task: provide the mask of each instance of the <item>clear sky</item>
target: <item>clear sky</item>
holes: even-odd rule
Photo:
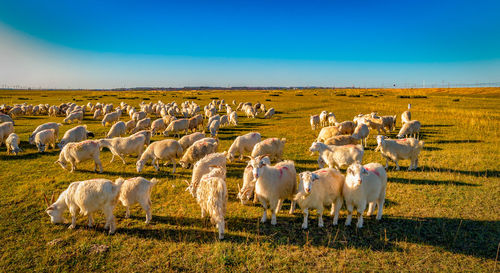
[[[175,87],[205,85],[218,86],[382,86],[430,83],[453,83],[500,82],[500,1],[411,1],[407,0],[385,1],[279,1],[271,0],[235,1],[216,0],[210,1],[78,1],[0,0],[0,85],[67,88],[104,88],[146,86],[170,86]]]

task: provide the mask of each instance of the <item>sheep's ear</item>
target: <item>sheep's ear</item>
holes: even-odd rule
[[[361,170],[361,174],[366,176],[369,175],[368,171],[364,168],[362,166]]]
[[[318,180],[319,179],[319,175],[315,173],[312,173],[312,179],[314,180]]]

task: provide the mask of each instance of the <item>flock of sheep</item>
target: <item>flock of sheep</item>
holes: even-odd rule
[[[267,109],[262,103],[239,103],[235,110],[223,100],[213,100],[201,110],[200,106],[193,102],[186,101],[179,105],[175,102],[141,103],[138,109],[123,102],[118,106],[100,103],[83,105],[64,103],[60,105],[0,105],[0,145],[5,142],[8,154],[17,154],[22,151],[19,147],[19,136],[14,133],[14,118],[24,115],[35,115],[64,116],[63,123],[82,122],[85,115],[90,112],[94,119],[101,119],[102,126],[112,125],[104,139],[86,140],[94,135],[84,124],[68,129],[59,141],[59,130],[61,123],[50,122],[38,126],[29,137],[29,143],[37,146],[39,152],[43,152],[52,147],[61,149],[57,163],[64,169],[74,172],[81,161],[94,160],[95,170],[101,173],[103,169],[100,159],[100,151],[105,147],[112,152],[112,163],[116,156],[126,165],[125,155],[137,155],[136,170],[139,174],[149,162],[159,172],[161,163],[173,165],[171,173],[175,173],[177,160],[183,168],[192,168],[192,176],[187,189],[200,205],[202,218],[207,214],[218,229],[220,240],[224,237],[225,220],[228,196],[226,182],[226,169],[231,162],[248,158],[247,165],[242,175],[243,183],[239,188],[238,197],[243,205],[260,202],[263,208],[262,223],[267,221],[267,210],[271,210],[271,225],[277,225],[276,216],[286,198],[291,201],[290,215],[294,212],[297,202],[305,214],[302,228],[307,228],[309,209],[317,209],[319,227],[324,227],[322,215],[325,206],[331,206],[334,226],[338,223],[340,209],[345,201],[348,213],[345,225],[350,225],[354,206],[358,213],[357,228],[363,227],[363,213],[368,205],[368,216],[378,207],[377,220],[381,220],[386,190],[388,160],[394,161],[399,171],[398,160],[411,159],[409,170],[418,168],[418,156],[424,143],[417,139],[421,122],[411,119],[410,108],[401,115],[402,127],[396,140],[388,139],[380,133],[394,130],[397,116],[379,116],[375,113],[358,115],[351,121],[337,122],[335,115],[324,111],[319,115],[310,116],[312,130],[323,127],[309,149],[313,153],[318,152],[318,170],[299,173],[299,184],[294,161],[282,159],[286,138],[272,138],[262,139],[260,133],[252,132],[236,137],[228,151],[218,152],[219,142],[217,136],[220,126],[238,126],[238,111],[242,111],[248,118],[254,118],[261,113],[268,119],[275,114],[274,108]],[[44,196],[47,204],[47,211],[52,223],[62,223],[64,211],[69,210],[72,217],[71,229],[76,226],[76,216],[79,212],[89,217],[89,226],[93,225],[93,213],[101,209],[106,217],[106,225],[111,235],[117,227],[113,212],[118,199],[126,208],[128,218],[130,206],[139,203],[146,213],[146,223],[151,222],[151,190],[158,181],[137,177],[125,180],[94,179],[74,182],[54,201],[54,194],[50,201]],[[361,164],[367,139],[370,129],[377,130],[377,149],[387,161],[385,167],[378,163]],[[151,142],[151,137],[160,133],[165,136],[185,134],[179,140],[167,139]],[[129,122],[119,121],[124,112],[130,117]],[[347,168],[345,175],[340,172],[340,168]],[[209,131],[210,137],[205,137],[205,130]],[[160,117],[151,122],[153,116]],[[234,99],[231,105],[236,106]]]

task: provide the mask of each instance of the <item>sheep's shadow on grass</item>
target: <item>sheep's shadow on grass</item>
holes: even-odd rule
[[[455,144],[472,143],[481,143],[484,141],[478,140],[436,140],[434,141],[430,141],[427,143],[440,144]],[[425,146],[424,147],[425,149]]]
[[[443,149],[438,147],[425,146],[424,144],[423,150],[428,151],[439,151]]]
[[[438,168],[427,166],[419,166],[418,170],[416,171],[432,172],[451,173],[456,173],[473,176],[478,177],[499,177],[500,175],[500,170],[492,170],[488,169],[483,171],[476,171],[458,170],[447,168]]]
[[[410,179],[402,178],[388,177],[388,182],[399,183],[404,184],[425,185],[445,185],[466,186],[470,186],[475,187],[479,185],[464,182],[447,180],[439,180],[417,179]]]
[[[28,153],[24,152],[20,152],[17,156],[15,155],[10,155],[4,154],[0,155],[0,160],[7,160],[5,161],[12,160],[17,160],[32,159],[36,159],[45,156],[51,156],[58,155],[60,151],[58,150],[51,150],[48,152],[44,152],[42,153],[38,152]]]
[[[422,127],[420,128],[425,128],[440,127],[452,127],[456,125],[446,124],[424,124],[420,126]]]

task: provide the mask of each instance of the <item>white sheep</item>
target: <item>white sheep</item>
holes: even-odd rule
[[[141,120],[147,117],[147,113],[143,111],[138,111],[140,112],[134,112],[132,115],[131,119],[135,120],[137,123],[140,119]]]
[[[286,138],[279,139],[277,138],[269,138],[267,139],[262,141],[256,144],[253,149],[251,155],[251,157],[255,158],[255,157],[263,155],[267,155],[273,161],[277,161],[277,162],[281,161],[281,159],[286,142]]]
[[[136,126],[136,121],[134,120],[130,120],[125,123],[126,128],[126,132],[130,133]]]
[[[245,152],[249,152],[251,153],[255,145],[261,141],[261,134],[257,132],[253,132],[237,137],[236,138],[228,150],[227,157],[228,162],[229,162],[233,161],[236,155],[239,154],[239,159],[243,161],[243,156]]]
[[[150,130],[144,130],[137,132],[131,135],[131,136],[144,135],[145,137],[145,145],[149,145],[151,142],[151,140],[152,134]]]
[[[184,150],[185,150],[191,146],[192,144],[198,140],[205,138],[205,136],[204,134],[199,132],[196,132],[191,134],[183,136],[178,142],[180,143],[183,149]]]
[[[95,163],[94,172],[99,168],[99,173],[102,173],[103,170],[101,162],[99,158],[100,152],[99,145],[97,141],[86,140],[81,142],[73,142],[69,143],[63,147],[60,153],[59,158],[55,163],[58,163],[63,169],[67,170],[67,164],[69,163],[71,168],[70,172],[76,171],[76,164],[92,159]]]
[[[103,118],[101,122],[102,124],[102,126],[106,126],[108,124],[112,124],[115,122],[119,121],[120,116],[120,112],[116,111],[115,112],[107,113]]]
[[[47,129],[39,132],[35,135],[35,143],[37,147],[39,152],[45,152],[45,148],[49,149],[51,145],[54,150],[56,146],[56,141],[55,130],[53,129]]]
[[[337,225],[338,223],[339,212],[343,202],[342,191],[345,178],[338,170],[331,168],[324,168],[313,172],[307,171],[299,174],[299,180],[298,192],[295,197],[295,199],[304,212],[304,218],[302,228],[305,229],[308,227],[308,221],[309,209],[316,209],[318,216],[318,226],[323,227],[324,225],[322,216],[325,205],[326,206],[332,205],[331,215],[334,215],[333,221],[333,225]]]
[[[245,110],[246,117],[249,118],[255,118],[257,114],[255,109],[251,107],[247,107]]]
[[[310,120],[311,128],[312,130],[316,130],[316,129],[320,128],[320,116],[318,115],[312,115],[311,117],[310,115]]]
[[[220,122],[221,116],[218,114],[215,115],[210,117],[207,124],[207,128],[211,128],[210,127],[213,122],[218,121]]]
[[[142,130],[146,130],[150,128],[152,123],[150,118],[145,118],[136,122],[136,126],[132,131],[131,133],[135,133]],[[152,133],[153,135],[155,134],[153,133]]]
[[[222,166],[214,166],[210,168],[210,172],[202,176],[196,195],[197,202],[200,206],[201,210],[201,217],[204,218],[206,213],[208,214],[212,223],[217,224],[219,239],[224,239],[224,233],[225,223],[224,218],[226,213],[228,198],[228,193],[226,183],[226,168]]]
[[[72,112],[65,118],[63,120],[64,123],[73,123],[74,121],[78,121],[80,124],[83,119],[83,112],[81,111],[75,111],[77,112]]]
[[[123,177],[116,180],[122,183],[119,196],[119,199],[122,205],[126,207],[126,213],[125,218],[130,218],[130,206],[139,203],[140,205],[146,213],[146,219],[145,223],[149,224],[152,218],[151,208],[152,204],[151,199],[151,193],[152,189],[158,182],[158,180],[154,178],[150,181],[142,177],[135,177],[123,181]]]
[[[384,128],[388,130],[389,131],[393,131],[396,125],[396,121],[397,117],[396,115],[392,116],[388,115],[390,116],[381,116],[382,121]]]
[[[43,130],[50,129],[54,129],[55,131],[56,141],[57,141],[59,133],[59,127],[63,125],[60,123],[50,122],[38,126],[32,133],[29,138],[29,142],[30,144],[34,144],[34,139],[36,134],[41,131]]]
[[[378,163],[371,163],[364,165],[364,166],[358,163],[353,163],[347,170],[345,182],[343,188],[343,195],[347,207],[348,213],[345,225],[348,226],[351,224],[353,209],[356,205],[358,216],[357,228],[362,228],[363,224],[363,214],[366,208],[367,204],[369,204],[367,216],[370,216],[374,211],[376,204],[378,207],[378,212],[376,218],[378,220],[382,219],[383,208],[385,200],[387,180],[387,174],[383,166]]]
[[[402,113],[401,118],[402,126],[406,123],[410,121],[411,121],[411,114],[410,110],[411,108],[411,104],[408,104],[408,110]]]
[[[221,153],[212,153],[207,155],[201,159],[196,162],[193,167],[192,177],[190,183],[185,181],[188,185],[185,191],[189,191],[194,198],[197,198],[197,192],[202,176],[210,172],[210,167],[215,166],[226,168],[226,152]]]
[[[4,122],[0,124],[0,145],[1,147],[2,143],[6,142],[6,140],[10,134],[14,133],[14,126],[12,122]]]
[[[334,126],[337,122],[336,117],[334,113],[330,112],[329,114],[328,112],[328,116],[327,118],[328,122],[327,126]]]
[[[85,140],[90,136],[94,136],[92,132],[87,131],[87,126],[85,125],[81,125],[73,128],[67,131],[66,131],[58,145],[59,148],[61,149],[67,144],[71,142],[77,142]]]
[[[340,133],[339,129],[335,126],[330,126],[322,128],[316,140],[318,142],[323,142],[328,139],[335,136],[340,135]]]
[[[353,137],[360,140],[362,145],[363,145],[364,142],[364,147],[367,147],[367,140],[369,133],[369,129],[367,125],[362,123],[358,123],[356,127],[352,136]]]
[[[212,122],[209,127],[210,132],[211,136],[211,137],[215,138],[217,137],[220,125],[220,121],[218,120],[216,120]]]
[[[328,125],[328,112],[326,111],[322,111],[319,116],[320,118],[320,126],[324,127]]]
[[[361,163],[363,157],[364,151],[362,145],[347,145],[341,146],[327,145],[323,143],[319,142],[313,142],[309,150],[312,152],[319,152],[319,158],[329,166],[327,167],[339,169],[345,166],[348,166],[355,162]],[[322,168],[324,167],[320,162],[318,158],[319,167]]]
[[[0,123],[7,122],[13,122],[11,123],[15,124],[13,120],[10,116],[0,113]]]
[[[242,205],[245,205],[250,203],[250,199],[251,199],[253,195],[253,203],[256,203],[258,201],[257,197],[255,193],[255,183],[256,181],[254,176],[253,175],[253,168],[251,164],[251,162],[248,162],[243,174],[243,184],[240,189],[239,183],[238,186],[238,193],[237,197],[239,198]],[[270,165],[271,163],[268,157],[267,156],[262,158],[268,160],[266,164]]]
[[[211,138],[204,138],[199,140],[194,143],[186,150],[179,163],[180,163],[182,167],[188,169],[193,164],[200,159],[209,154],[217,152],[218,147],[219,143],[217,139]]]
[[[285,161],[278,163],[274,166],[269,166],[269,160],[264,159],[260,156],[251,159],[251,163],[253,170],[253,174],[256,180],[255,191],[257,197],[263,208],[263,215],[261,221],[263,223],[267,221],[267,209],[270,209],[272,214],[271,221],[272,226],[277,224],[276,217],[276,213],[278,213],[284,200],[287,199],[291,200],[290,214],[292,214],[295,209],[295,205],[296,203],[293,198],[297,191],[296,172],[293,161]]]
[[[419,139],[420,135],[420,132],[421,124],[418,120],[413,120],[406,122],[400,130],[397,136],[397,138],[401,138],[411,136],[413,135],[414,138]]]
[[[229,123],[232,125],[237,126],[238,124],[238,116],[236,111],[234,111],[229,114]]]
[[[183,130],[187,135],[188,131],[189,120],[184,118],[183,119],[173,120],[163,132],[164,136],[168,136],[170,134],[168,133],[173,133],[177,134],[178,137],[180,137],[180,134]]]
[[[109,131],[106,136],[108,138],[120,137],[125,135],[126,133],[126,126],[125,122],[121,121],[118,122],[112,125]]]
[[[356,125],[353,121],[344,121],[344,122],[336,124],[336,126],[338,129],[340,134],[343,135],[349,135],[353,134],[355,129]]]
[[[7,150],[7,154],[11,154],[12,153],[16,155],[19,155],[17,154],[23,150],[19,148],[20,140],[19,136],[15,133],[11,133],[7,138],[5,143],[6,143]]]
[[[274,117],[275,111],[275,109],[274,108],[270,108],[267,112],[265,112],[264,118],[268,118],[270,119],[273,115]]]
[[[99,119],[102,115],[103,117],[103,113],[101,109],[97,109],[94,111],[93,118],[95,120]]]
[[[386,160],[386,168],[388,168],[389,159],[396,163],[396,170],[400,170],[398,163],[399,160],[404,159],[410,159],[411,161],[410,165],[408,170],[414,170],[418,168],[418,156],[424,145],[424,141],[418,141],[417,139],[413,138],[402,139],[394,140],[387,139],[383,136],[379,135],[377,138],[378,147],[377,145],[376,151],[380,150],[381,154]]]
[[[353,144],[357,144],[359,143],[359,139],[350,135],[338,135],[340,136],[335,136],[327,139],[324,143],[325,144],[330,145],[334,145],[339,146]]]
[[[114,161],[115,156],[118,156],[122,161],[125,166],[126,162],[123,156],[129,155],[136,154],[138,158],[141,156],[144,150],[144,146],[146,145],[146,136],[142,134],[137,134],[127,137],[118,137],[110,139],[102,139],[98,141],[100,148],[105,147],[109,149],[112,153],[112,157],[110,163]]]
[[[45,212],[50,216],[52,224],[63,223],[64,221],[63,213],[68,209],[72,217],[72,222],[68,229],[72,229],[76,227],[76,217],[78,213],[88,216],[89,222],[88,226],[92,227],[94,223],[92,214],[98,210],[102,210],[106,218],[105,228],[109,228],[109,234],[114,234],[116,227],[115,218],[113,214],[113,210],[116,205],[121,185],[119,180],[116,184],[107,179],[94,179],[90,180],[72,182],[67,189],[61,193],[56,202],[50,204],[44,195],[48,207]]]
[[[160,170],[159,161],[165,161],[165,166],[169,162],[173,163],[173,168],[172,173],[175,173],[176,167],[176,159],[182,156],[183,150],[180,144],[176,140],[168,139],[164,139],[166,140],[157,141],[150,144],[147,148],[142,154],[136,165],[137,172],[140,173],[146,163],[150,160],[152,160],[152,164],[157,172]]]

